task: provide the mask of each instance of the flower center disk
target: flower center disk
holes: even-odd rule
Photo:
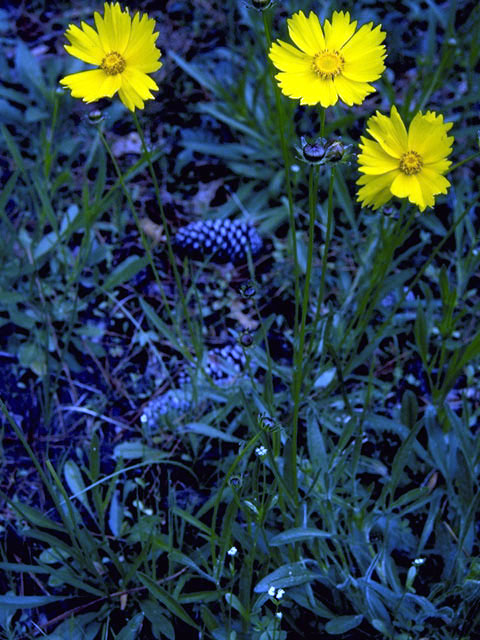
[[[323,50],[313,56],[312,69],[315,74],[324,80],[332,79],[340,74],[343,69],[345,63],[344,59],[338,51]]]
[[[400,163],[400,169],[404,174],[409,175],[413,175],[418,174],[421,170],[423,166],[423,161],[421,156],[415,151],[408,151],[401,156]]]
[[[123,72],[126,66],[126,63],[124,59],[119,53],[115,52],[110,52],[102,59],[101,67],[107,75],[116,75]]]

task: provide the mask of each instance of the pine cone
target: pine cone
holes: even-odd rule
[[[231,262],[235,265],[247,262],[247,246],[249,247],[253,258],[257,255],[261,249],[263,244],[262,240],[252,225],[238,220],[232,221],[228,219],[223,220],[217,219],[191,223],[180,229],[174,237],[173,246],[179,256],[183,257],[187,256],[192,259],[199,260],[210,257],[212,262],[220,264]]]
[[[185,365],[181,370],[178,379],[178,387],[169,390],[149,402],[144,408],[141,420],[151,428],[154,428],[160,416],[170,413],[180,413],[188,411],[192,408],[193,395],[191,385],[191,365]],[[218,347],[208,351],[205,367],[207,373],[215,382],[219,386],[228,386],[237,378],[244,368],[246,360],[243,350],[238,344],[227,344],[223,347]]]

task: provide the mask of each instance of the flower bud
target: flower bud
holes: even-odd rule
[[[303,158],[306,162],[314,164],[321,163],[324,158],[325,154],[325,142],[326,142],[323,138],[319,138],[310,143],[309,144],[303,136],[301,139],[301,153]]]
[[[247,299],[253,297],[256,293],[256,288],[255,290],[254,283],[250,280],[241,285],[240,290],[239,290],[242,297],[247,298]]]
[[[97,125],[103,121],[104,117],[102,111],[96,109],[91,111],[88,115],[88,119],[89,123],[93,125]]]
[[[241,346],[246,347],[250,347],[253,343],[253,337],[249,330],[245,330],[239,337],[239,342]]]
[[[260,428],[264,431],[272,433],[281,429],[281,425],[273,418],[267,414],[258,414],[258,424]]]
[[[266,9],[272,5],[274,1],[270,0],[250,0],[251,7],[261,11],[262,11]]]
[[[333,140],[327,144],[325,155],[325,162],[340,162],[344,158],[345,152],[345,148],[343,144],[340,140]]]
[[[242,487],[243,481],[242,477],[238,475],[233,475],[229,478],[228,482],[229,486],[233,489],[239,489]]]

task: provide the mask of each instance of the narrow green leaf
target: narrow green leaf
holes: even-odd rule
[[[139,301],[142,308],[148,319],[162,337],[166,339],[168,343],[180,351],[182,351],[179,344],[177,339],[168,326],[160,319],[158,315],[152,307],[140,297]]]
[[[216,539],[217,537],[213,530],[202,522],[197,518],[188,512],[178,507],[174,506],[171,510],[171,512],[179,516],[207,535],[209,539]]]
[[[267,592],[270,587],[281,588],[291,587],[313,581],[317,578],[317,574],[306,568],[307,563],[317,567],[316,563],[312,560],[308,561],[306,560],[284,565],[269,574],[265,577],[255,586],[254,591],[257,593]]]
[[[414,328],[414,332],[417,350],[424,364],[427,362],[428,350],[428,337],[426,320],[422,305],[420,303],[417,308],[416,318]]]
[[[32,525],[44,528],[63,532],[65,530],[63,525],[52,520],[35,508],[22,503],[12,501],[10,504],[16,510]]]
[[[144,614],[141,612],[135,615],[130,619],[126,625],[120,632],[116,637],[116,640],[135,640],[139,637],[139,632],[143,624]]]
[[[362,623],[364,616],[362,615],[350,615],[348,616],[340,616],[328,621],[325,626],[325,630],[330,634],[335,635],[345,633],[356,627]]]
[[[239,443],[241,440],[238,438],[216,428],[204,423],[193,423],[193,422],[185,425],[178,430],[185,432],[192,432],[197,434],[206,436],[210,438],[216,438],[225,441],[235,443]]]
[[[108,521],[110,529],[114,535],[118,538],[121,534],[123,518],[123,509],[119,499],[119,492],[115,491],[110,502]]]
[[[418,410],[418,403],[416,395],[411,390],[407,389],[403,395],[402,399],[401,410],[401,420],[410,430],[414,428],[417,420]]]
[[[237,611],[241,616],[244,620],[248,621],[250,617],[248,612],[247,612],[237,596],[231,593],[225,593],[225,599],[229,605]]]
[[[63,470],[66,482],[69,488],[73,494],[72,498],[77,498],[90,513],[90,506],[86,495],[85,494],[85,486],[81,472],[77,464],[72,460],[66,460]]]
[[[0,570],[21,573],[25,572],[43,574],[48,573],[48,569],[39,566],[33,565],[29,565],[22,563],[4,562],[0,562]]]
[[[140,581],[149,591],[151,595],[167,608],[170,612],[200,632],[200,629],[190,616],[166,590],[155,582],[151,577],[141,572],[137,572],[137,576]]]
[[[141,257],[137,256],[129,256],[119,265],[113,271],[104,281],[103,288],[108,291],[128,281],[132,278],[144,268],[145,268],[148,263],[148,257],[146,256]]]
[[[323,531],[313,528],[293,528],[273,536],[269,541],[269,546],[280,546],[286,544],[290,544],[315,538],[329,538],[333,535],[331,532]]]
[[[121,458],[125,460],[140,458],[153,461],[158,461],[167,458],[168,454],[150,447],[144,444],[139,440],[134,440],[121,443],[114,448],[113,457],[117,459]]]
[[[74,596],[21,596],[6,594],[4,595],[0,595],[0,609],[12,608],[19,609],[28,609],[45,606],[49,604],[67,599]]]
[[[206,579],[216,584],[215,579],[202,569],[188,556],[176,550],[169,552],[170,560],[189,567]]]

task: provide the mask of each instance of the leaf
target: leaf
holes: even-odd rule
[[[173,625],[167,617],[160,612],[161,611],[158,603],[149,599],[141,602],[141,608],[147,619],[151,622],[154,635],[155,638],[160,637],[160,633],[164,635],[170,640],[175,640],[175,633]]]
[[[206,572],[199,567],[190,557],[178,551],[175,550],[169,553],[169,558],[173,561],[183,565],[189,567],[202,576],[206,579],[216,584],[215,579]]]
[[[137,572],[137,576],[141,583],[149,590],[150,594],[166,607],[170,612],[200,632],[200,629],[189,615],[167,591],[159,585],[149,576],[141,572]]]
[[[132,278],[144,268],[145,268],[148,263],[148,257],[146,256],[141,257],[137,256],[129,256],[119,265],[118,265],[110,275],[103,283],[103,288],[108,291],[128,281]]]
[[[116,637],[116,640],[135,640],[139,635],[143,622],[144,616],[143,611],[135,615],[129,620],[127,624],[120,632]]]
[[[16,572],[20,573],[24,572],[33,573],[43,574],[48,573],[48,569],[34,565],[29,565],[21,563],[5,562],[0,562],[0,570]]]
[[[110,504],[109,514],[108,519],[109,526],[114,536],[118,538],[121,534],[122,525],[123,519],[123,509],[119,499],[119,491],[114,491]]]
[[[6,594],[4,595],[0,595],[0,609],[10,608],[21,609],[29,609],[44,606],[55,602],[62,601],[72,596],[21,596]]]
[[[171,331],[167,325],[161,320],[155,310],[146,302],[141,297],[139,300],[142,309],[151,323],[159,333],[162,336],[168,341],[168,343],[177,349],[182,352],[182,350],[175,336]]]
[[[228,605],[235,609],[241,616],[244,620],[249,621],[249,615],[242,604],[237,596],[231,593],[225,593],[225,600],[227,601]]]
[[[178,55],[172,51],[168,51],[168,56],[172,58],[176,63],[182,69],[202,86],[208,89],[213,93],[216,93],[216,87],[214,82],[208,76],[203,73],[195,66],[187,62],[182,58]]]
[[[32,525],[36,527],[41,527],[58,531],[64,531],[64,526],[50,519],[37,509],[28,505],[18,502],[13,502],[9,502],[21,515],[24,518]]]
[[[417,420],[418,410],[418,403],[416,395],[412,391],[408,389],[403,395],[402,399],[401,410],[400,414],[402,423],[410,429],[410,430],[414,428]]]
[[[313,560],[309,561],[305,560],[294,563],[283,565],[265,577],[255,586],[254,590],[257,594],[267,592],[270,587],[281,588],[286,588],[310,582],[317,579],[317,574],[307,569],[306,564],[308,562],[313,565],[317,566]]]
[[[306,540],[310,540],[313,538],[328,538],[332,537],[332,533],[326,531],[322,531],[314,528],[293,528],[273,536],[269,541],[269,546],[280,546],[286,544],[290,544]]]
[[[414,328],[414,332],[417,350],[421,358],[423,363],[426,364],[427,360],[428,352],[428,341],[427,326],[425,316],[422,305],[420,303],[417,307],[417,310]]]
[[[314,414],[310,413],[307,422],[307,439],[309,456],[311,461],[316,467],[327,468],[327,460],[324,439],[318,424],[318,420]]]
[[[66,482],[73,494],[72,498],[78,498],[84,507],[90,512],[90,507],[85,491],[86,489],[81,472],[77,464],[72,460],[67,460],[64,466],[64,474]]]
[[[206,436],[212,438],[217,438],[224,441],[228,442],[239,443],[241,440],[238,438],[222,431],[216,428],[204,423],[188,423],[182,427],[179,431],[191,432]]]
[[[364,616],[359,614],[360,615],[340,616],[328,621],[325,626],[325,630],[330,634],[339,634],[344,633],[353,629],[359,625],[363,620]]]
[[[179,516],[183,519],[188,522],[201,531],[205,533],[208,537],[208,539],[216,539],[217,537],[213,530],[202,522],[197,518],[188,512],[178,507],[174,506],[171,510],[171,512]]]
[[[28,87],[31,83],[38,89],[45,89],[42,71],[37,57],[33,55],[29,48],[25,44],[22,40],[18,40],[15,55],[15,69],[20,75]]]
[[[121,443],[114,448],[113,455],[114,458],[122,458],[125,460],[141,458],[151,460],[152,462],[161,460],[169,457],[164,452],[151,448],[144,444],[139,440],[134,440]]]
[[[22,112],[18,109],[14,107],[7,101],[0,97],[0,121],[4,124],[14,124],[21,125],[24,121]]]
[[[332,382],[336,375],[336,371],[335,367],[333,367],[324,371],[314,382],[312,386],[316,389],[328,387],[328,385]]]

